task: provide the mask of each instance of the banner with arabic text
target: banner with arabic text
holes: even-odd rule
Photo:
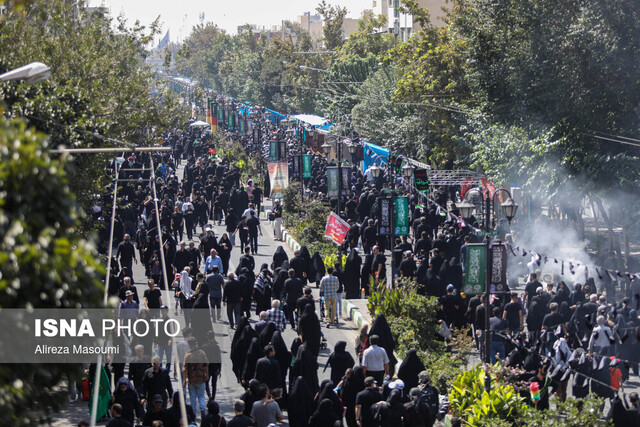
[[[328,238],[338,245],[342,244],[350,227],[349,224],[332,211],[328,218],[324,236]]]

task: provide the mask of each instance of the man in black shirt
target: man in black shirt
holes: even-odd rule
[[[554,343],[556,339],[555,333],[555,329],[559,326],[561,326],[564,333],[566,333],[567,329],[565,323],[567,321],[564,317],[559,311],[558,304],[554,302],[550,304],[550,308],[551,312],[545,315],[542,322],[542,330],[547,330],[546,339],[546,343],[547,353],[550,354]]]
[[[403,258],[403,249],[401,245],[401,241],[400,238],[395,238],[395,245],[392,251],[391,258],[392,256],[393,266],[392,273],[394,277],[396,277],[399,269],[400,264]]]
[[[373,248],[374,257],[373,259],[371,273],[374,277],[376,283],[380,283],[381,281],[386,279],[386,258],[383,254],[379,246],[375,245]]]
[[[530,273],[530,280],[525,287],[525,291],[523,297],[527,299],[525,304],[528,311],[532,298],[536,296],[536,292],[537,288],[543,285],[537,280],[537,273]]]
[[[257,254],[258,242],[258,232],[261,237],[262,233],[259,219],[256,217],[255,212],[251,211],[250,213],[251,217],[247,220],[247,224],[249,237],[249,241],[252,254]]]
[[[283,387],[280,365],[274,358],[275,356],[275,350],[273,345],[269,344],[265,346],[264,351],[265,356],[259,359],[256,365],[254,378],[258,380],[259,382],[267,385],[270,391]]]
[[[252,419],[244,414],[245,408],[245,402],[241,400],[236,400],[234,403],[234,412],[235,416],[227,423],[227,427],[246,427],[253,426],[254,424]]]
[[[398,270],[398,275],[406,277],[415,277],[417,266],[412,252],[409,250],[404,253],[404,259],[400,263]]]
[[[372,219],[368,219],[368,225],[364,229],[362,235],[362,244],[364,252],[367,255],[371,253],[371,248],[375,245],[378,233],[375,225],[375,221]]]
[[[159,310],[162,305],[161,293],[160,289],[156,288],[153,279],[148,279],[148,289],[144,291],[143,297],[144,297],[145,308],[150,311],[148,312],[152,318],[156,318],[160,316]]]
[[[497,359],[496,355],[498,355],[501,361],[506,356],[505,347],[505,335],[508,334],[508,329],[506,320],[500,317],[500,309],[496,306],[493,310],[493,316],[489,319],[490,325],[491,340],[490,349],[490,359],[492,364],[495,364]]]
[[[517,293],[511,293],[511,302],[505,305],[504,310],[503,317],[507,322],[508,329],[512,332],[518,332],[521,330],[523,322],[523,310],[522,306],[518,301],[518,297]]]
[[[370,410],[373,405],[383,400],[382,395],[378,389],[374,378],[370,376],[365,378],[364,383],[366,388],[357,394],[356,399],[355,415],[359,426],[366,427],[374,425],[373,415]]]
[[[147,411],[152,410],[154,398],[160,395],[162,402],[162,408],[166,408],[168,402],[170,405],[172,402],[173,389],[171,383],[168,371],[161,367],[161,362],[159,356],[154,356],[152,359],[152,367],[147,369],[144,374],[142,392],[142,398],[141,402],[143,405],[147,402]]]
[[[135,246],[131,243],[129,234],[124,234],[124,241],[120,242],[117,248],[116,254],[116,258],[120,257],[119,258],[121,268],[127,267],[132,274],[132,265],[134,260],[137,265],[137,260],[135,254]]]
[[[180,249],[176,251],[173,259],[174,275],[182,272],[185,266],[188,266],[192,258],[190,253],[186,249],[186,242],[182,241],[179,243]]]
[[[451,327],[455,320],[455,316],[459,306],[457,296],[453,295],[454,287],[452,284],[449,284],[446,289],[447,289],[447,294],[439,298],[439,303],[440,303],[443,315],[443,319],[447,326]]]
[[[300,298],[296,301],[296,307],[298,316],[301,316],[304,312],[304,310],[307,305],[311,305],[315,312],[315,301],[312,296],[311,288],[304,288],[304,296]]]
[[[298,315],[294,315],[298,299],[302,297],[303,293],[303,285],[301,280],[297,278],[295,270],[292,268],[288,270],[289,278],[285,281],[283,289],[283,298],[286,307],[285,313],[294,331],[296,328]]]
[[[241,315],[242,291],[241,284],[235,277],[235,273],[229,273],[228,278],[225,282],[223,292],[223,302],[226,307],[229,324],[233,330],[235,324],[239,322]],[[234,314],[235,316],[235,323],[234,320]]]

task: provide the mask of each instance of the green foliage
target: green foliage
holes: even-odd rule
[[[388,317],[395,316],[400,316],[402,312],[401,302],[404,292],[401,287],[391,288],[386,285],[385,280],[383,280],[377,283],[371,277],[369,286],[370,292],[367,307],[372,318],[379,314],[383,314]]]
[[[51,78],[32,86],[19,81],[0,84],[0,98],[5,106],[4,115],[8,117],[24,117],[29,125],[49,135],[51,145],[98,147],[112,144],[93,137],[94,133],[140,145],[147,145],[168,128],[180,125],[188,118],[189,113],[152,73],[144,61],[147,54],[145,47],[160,30],[157,21],[148,29],[136,23],[130,28],[121,16],[116,21],[98,12],[89,13],[81,2],[52,2],[39,0],[31,2],[20,11],[10,8],[0,21],[0,50],[4,53],[0,62],[0,73],[37,60],[51,67]],[[103,177],[102,169],[95,166],[106,161],[104,156],[79,156],[68,171],[73,174],[70,184],[80,203],[85,208],[89,207]]]
[[[326,227],[326,223],[331,211],[330,206],[318,201],[306,202],[303,204],[300,198],[300,184],[293,182],[283,191],[283,221],[287,229],[301,245],[306,246],[312,255],[317,250],[324,259],[336,253],[337,249],[335,244],[324,237],[324,232]]]
[[[533,425],[543,427],[555,427],[559,425],[570,427],[578,427],[602,425],[610,425],[610,421],[606,422],[601,422],[602,408],[604,404],[604,399],[596,397],[593,393],[580,402],[574,398],[570,397],[564,402],[552,397],[551,402],[557,407],[552,411],[540,411],[530,406],[526,407],[522,413],[521,420],[521,425]]]
[[[335,268],[335,263],[336,263],[338,259],[338,255],[336,253],[332,253],[332,254],[325,256],[323,259],[325,267],[328,268],[328,267]],[[342,270],[344,271],[344,270],[346,266],[346,262],[347,256],[344,254],[342,254],[341,259]]]
[[[27,129],[23,121],[12,122],[0,117],[0,237],[0,307],[15,308],[95,307],[100,304],[104,289],[99,279],[105,275],[93,243],[82,239],[73,229],[78,226],[81,215],[77,208],[65,170],[65,158],[53,159],[47,154],[48,148],[43,135]],[[34,401],[43,412],[59,409],[68,396],[58,386],[66,372],[75,369],[69,365],[0,365],[0,425],[24,426],[33,425],[38,416],[33,408]]]
[[[488,392],[484,390],[485,382],[485,368],[479,363],[476,367],[460,373],[454,382],[449,394],[449,401],[454,414],[465,419],[469,426],[487,426],[494,425],[497,420],[514,424],[525,409],[526,405],[513,386],[505,384],[497,377],[492,376],[491,390]]]
[[[342,43],[342,34],[343,20],[347,13],[347,9],[339,6],[327,4],[325,0],[322,0],[315,9],[321,15],[323,22],[323,38],[325,46],[328,50],[333,50],[338,48]]]

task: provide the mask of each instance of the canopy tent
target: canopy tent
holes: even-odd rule
[[[383,166],[387,164],[389,157],[389,149],[384,148],[377,145],[369,142],[363,141],[363,147],[364,145],[363,154],[362,169],[364,174],[372,166],[375,164],[379,166]]]
[[[304,114],[300,114],[296,115],[291,116],[300,121],[308,124],[312,126],[320,127],[328,123],[328,120],[322,117],[316,115]]]
[[[197,121],[192,123],[188,126],[193,127],[199,127],[210,126],[209,124],[203,121]]]

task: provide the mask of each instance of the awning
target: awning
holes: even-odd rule
[[[297,115],[292,115],[292,117],[300,121],[308,124],[313,126],[320,127],[328,123],[328,120],[323,117],[315,115],[304,114],[301,114]]]

